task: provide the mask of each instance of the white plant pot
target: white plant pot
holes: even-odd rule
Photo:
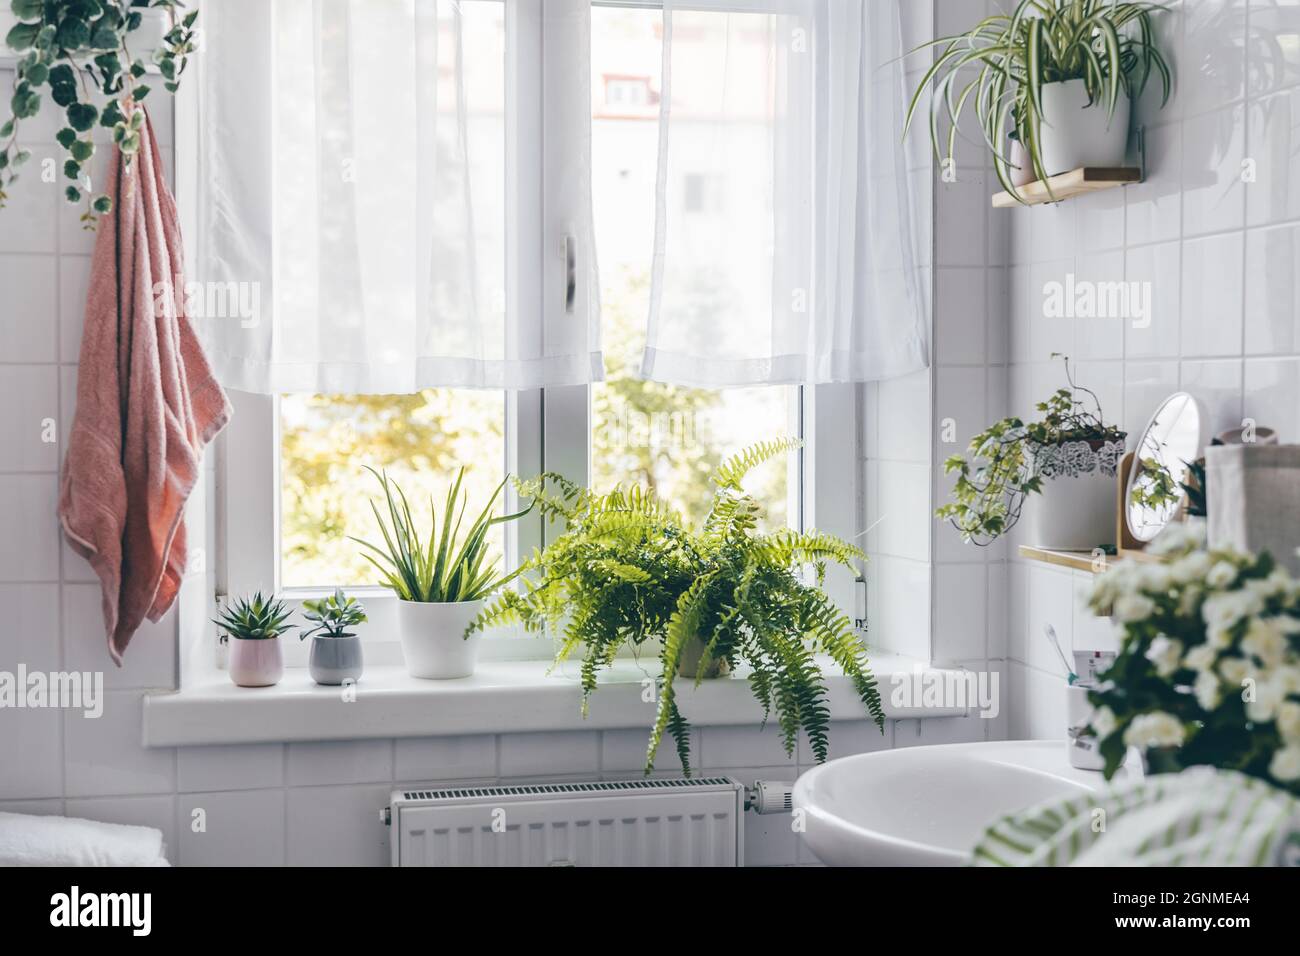
[[[1122,92],[1116,102],[1113,116],[1109,114],[1105,102],[1089,105],[1088,95],[1083,79],[1045,84],[1042,90],[1043,114],[1039,146],[1044,169],[1049,177],[1081,167],[1113,167],[1125,165],[1130,117],[1130,98]]]
[[[453,603],[421,603],[398,600],[399,633],[406,667],[412,677],[427,679],[453,679],[471,676],[475,669],[481,633],[465,637],[467,627],[485,606],[482,600]]]
[[[1043,480],[1041,494],[1030,496],[1025,505],[1028,522],[1028,544],[1046,549],[1068,551],[1090,551],[1095,548],[1115,544],[1117,507],[1117,465],[1124,452],[1123,440],[1107,443],[1073,442],[1052,446],[1036,453],[1036,469]]]

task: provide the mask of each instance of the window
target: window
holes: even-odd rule
[[[813,525],[851,537],[856,531],[855,393],[851,386],[693,389],[642,381],[637,375],[647,313],[654,228],[662,13],[646,5],[596,4],[593,11],[590,114],[596,257],[600,264],[601,329],[606,381],[595,385],[513,391],[430,389],[411,395],[285,395],[277,399],[236,393],[236,416],[223,453],[223,587],[232,594],[271,586],[293,595],[338,585],[358,588],[376,580],[349,535],[370,539],[377,534],[368,504],[376,485],[363,466],[385,469],[421,502],[445,489],[459,467],[467,467],[471,498],[481,501],[506,474],[531,475],[548,469],[600,487],[648,483],[693,518],[701,517],[710,496],[709,474],[724,457],[755,441],[786,435],[805,437],[807,448],[784,465],[773,461],[751,476],[751,489],[767,503],[770,525]],[[506,236],[504,249],[484,243],[476,254],[499,257],[505,287],[476,290],[480,296],[498,296],[503,309],[535,311],[539,336],[545,333],[544,302],[563,259],[554,237],[541,227],[549,177],[563,175],[564,151],[544,139],[546,111],[558,105],[540,102],[549,47],[532,5],[470,0],[459,5],[467,22],[464,62],[474,70],[468,137],[478,181],[503,184],[477,206],[506,224],[483,234]],[[704,170],[680,191],[685,207],[717,218],[742,217],[761,191],[756,184]],[[505,527],[494,544],[509,567],[554,533],[538,517]],[[709,311],[728,293],[702,273],[695,282],[693,308]],[[550,656],[550,642],[501,641],[486,653]],[[382,605],[384,592],[374,591],[366,599]],[[366,639],[396,638],[375,630]]]
[[[605,117],[594,104],[592,124],[593,201],[601,279],[601,324],[606,380],[592,388],[591,481],[596,488],[643,483],[674,502],[689,518],[702,519],[710,498],[709,475],[724,457],[754,442],[784,435],[800,435],[799,388],[780,387],[721,390],[685,388],[642,380],[636,375],[645,341],[644,316],[648,313],[657,167],[658,113],[638,117]],[[592,23],[593,74],[604,74],[604,70],[628,62],[655,65],[643,82],[647,88],[659,88],[662,51],[662,14],[658,10],[595,8]],[[769,504],[768,519],[779,526],[797,520],[798,475],[773,462],[751,476],[751,490]],[[717,203],[720,198],[711,177],[701,176],[697,191],[687,190],[686,202]],[[715,307],[718,290],[702,275],[695,290],[699,311]],[[754,193],[735,192],[737,206],[754,203]]]

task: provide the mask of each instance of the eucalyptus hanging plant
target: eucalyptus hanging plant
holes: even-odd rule
[[[1169,100],[1172,79],[1167,61],[1155,44],[1152,15],[1167,8],[1164,4],[1107,0],[1020,0],[1013,13],[985,17],[969,32],[928,41],[912,53],[938,46],[941,51],[918,85],[906,115],[905,136],[926,89],[934,86],[929,128],[937,160],[952,164],[960,118],[973,100],[985,141],[995,157],[994,166],[1000,183],[1013,197],[1022,198],[1011,180],[1012,162],[1003,154],[1009,138],[1017,139],[1026,151],[1035,179],[1045,181],[1050,177],[1042,159],[1043,89],[1047,84],[1082,79],[1090,106],[1104,107],[1113,118],[1119,98],[1141,93],[1153,72],[1159,75],[1163,87],[1162,106]],[[944,136],[940,134],[939,112],[944,109],[952,125]]]
[[[63,110],[65,123],[55,137],[67,156],[61,171],[71,183],[63,191],[68,202],[88,204],[81,218],[85,229],[93,229],[98,215],[110,212],[113,204],[107,194],[94,195],[86,169],[96,150],[92,135],[96,126],[112,130],[112,141],[128,163],[140,148],[144,113],[131,107],[146,99],[152,88],[141,81],[149,71],[145,60],[129,49],[151,10],[168,18],[169,27],[152,58],[167,91],[174,93],[196,43],[194,26],[199,11],[182,14],[181,0],[12,0],[11,8],[18,21],[5,36],[6,47],[20,55],[11,102],[11,118],[0,127],[0,207],[31,153],[17,145],[20,123],[37,115],[43,105],[43,87],[56,107]],[[108,99],[102,109],[91,100],[98,94]]]

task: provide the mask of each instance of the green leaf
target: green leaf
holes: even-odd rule
[[[57,132],[56,139],[61,146],[65,149],[70,150],[77,139],[76,131],[68,127],[64,127]]]
[[[91,207],[98,213],[103,214],[107,214],[112,211],[113,205],[111,197],[105,195],[101,195],[94,200]]]
[[[59,23],[56,38],[57,44],[64,49],[70,51],[80,51],[85,49],[89,46],[90,38],[90,27],[86,21],[73,16],[67,16]]]
[[[92,158],[94,154],[95,148],[93,142],[88,140],[79,140],[74,142],[69,151],[73,159],[79,163],[83,163]]]
[[[111,128],[125,120],[125,116],[121,111],[118,101],[115,99],[109,101],[102,110],[99,122],[100,127]]]
[[[88,41],[88,46],[93,49],[102,50],[116,50],[120,44],[120,38],[117,31],[116,21],[110,16],[106,15],[95,21],[91,28]]]
[[[11,10],[18,19],[24,21],[39,20],[43,12],[43,0],[11,0]]]
[[[80,191],[74,186],[68,186],[65,190],[65,196],[69,202],[75,203],[80,201],[81,197]]]
[[[22,78],[28,81],[34,86],[38,86],[43,84],[48,80],[49,72],[49,68],[44,62],[36,62],[25,67],[22,71]]]
[[[77,92],[76,75],[72,68],[66,64],[60,64],[51,69],[48,81],[50,86],[52,99],[59,107],[68,107],[77,101]]]
[[[67,159],[64,164],[63,169],[65,177],[74,181],[78,179],[82,169],[75,159]]]
[[[40,31],[40,25],[35,23],[20,23],[15,24],[6,35],[6,45],[11,49],[18,52],[22,52],[32,48],[35,44]]]
[[[79,132],[89,131],[94,125],[99,115],[98,109],[93,104],[73,103],[66,111],[69,126]]]
[[[24,88],[22,83],[15,92],[11,100],[11,109],[15,119],[21,119],[33,117],[39,112],[40,102],[40,95],[33,90]]]

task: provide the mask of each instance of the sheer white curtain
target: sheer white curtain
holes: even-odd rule
[[[575,170],[563,192],[548,197],[547,213],[573,238],[579,264],[565,321],[544,323],[537,302],[512,307],[506,277],[519,238],[509,226],[507,141],[510,133],[505,3],[477,0],[226,0],[204,6],[205,46],[201,92],[200,279],[226,303],[191,305],[219,376],[230,387],[256,392],[408,393],[429,386],[520,388],[584,383],[601,377],[588,168]],[[548,65],[546,95],[582,104],[561,116],[584,117],[589,98],[589,4],[583,0],[547,0],[544,21],[576,37],[565,63]],[[590,127],[574,120],[571,129],[547,129],[570,145],[589,143]],[[564,268],[558,255],[547,260],[548,267]]]
[[[929,295],[917,259],[929,242],[929,225],[919,217],[918,177],[909,176],[901,135],[905,93],[899,0],[666,0],[656,232],[648,342],[642,369],[643,378],[705,387],[874,380],[905,374],[928,365]]]

